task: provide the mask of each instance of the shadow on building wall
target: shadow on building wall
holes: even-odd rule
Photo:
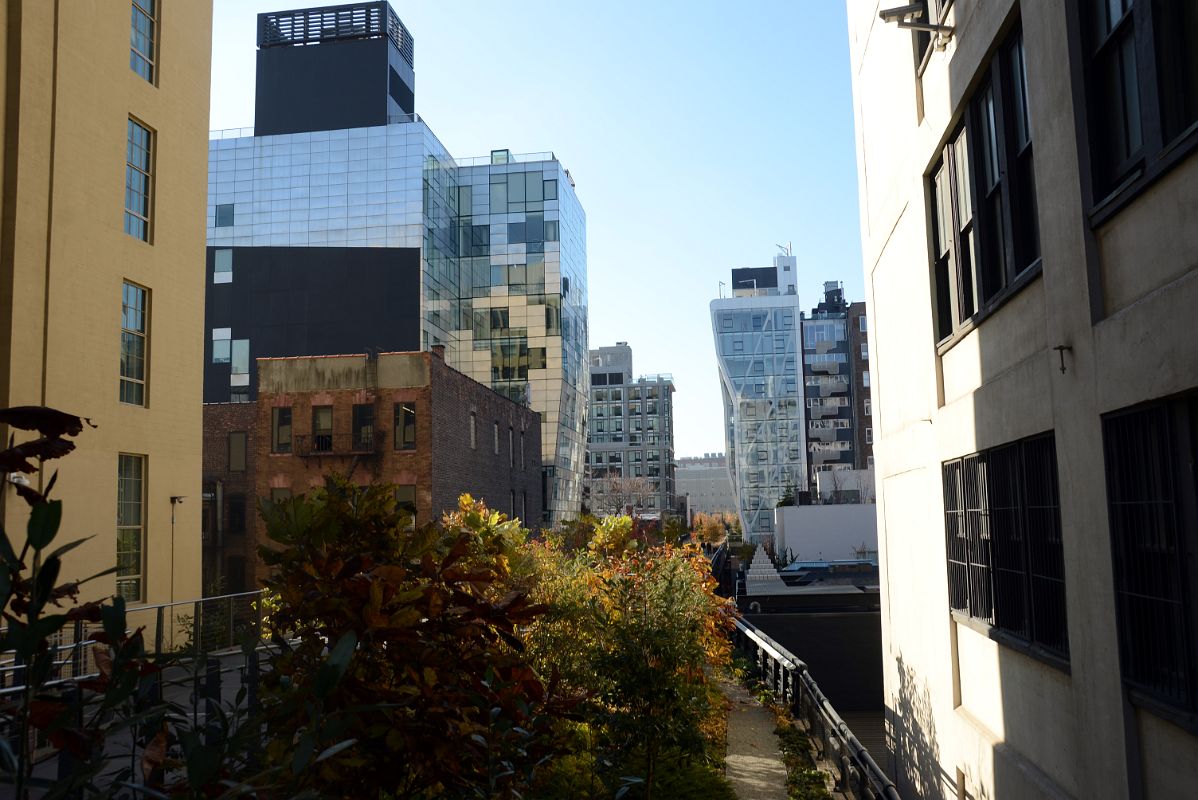
[[[898,693],[888,703],[887,712],[891,739],[890,746],[895,762],[892,771],[903,798],[942,798],[948,786],[955,786],[955,780],[951,781],[941,771],[939,747],[930,690],[914,669],[906,664],[901,654],[897,657]]]

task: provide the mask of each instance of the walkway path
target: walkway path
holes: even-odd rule
[[[721,686],[730,703],[727,731],[726,777],[732,785],[738,800],[787,800],[787,773],[774,731],[776,723],[773,713],[766,709],[739,683],[726,682]]]

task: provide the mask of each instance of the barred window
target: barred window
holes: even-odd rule
[[[1042,649],[1055,656],[1067,659],[1069,653],[1055,440],[1050,432],[942,464],[950,608]]]
[[[1166,704],[1191,713],[1198,711],[1198,654],[1195,650],[1195,592],[1198,582],[1194,560],[1198,553],[1198,490],[1193,466],[1198,455],[1198,399],[1191,397],[1107,415],[1103,421],[1108,502],[1123,680],[1132,688]]]
[[[938,339],[945,340],[978,313],[1001,301],[1001,293],[1039,260],[1039,238],[1035,192],[1035,180],[1027,100],[1025,59],[1021,30],[1017,28],[1004,42],[985,70],[983,82],[965,108],[960,129],[953,135],[927,179],[931,200],[933,244],[932,269],[935,287],[934,307]]]
[[[148,242],[150,237],[151,200],[154,133],[131,118],[127,122],[127,154],[124,231],[135,238]]]

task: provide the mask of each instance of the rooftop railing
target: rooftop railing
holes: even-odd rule
[[[209,141],[241,138],[255,136],[255,130],[253,126],[222,129],[210,129],[209,134]],[[386,125],[392,125],[416,123],[427,123],[416,113],[409,114],[392,114],[387,116]],[[311,131],[308,135],[330,133],[327,131]],[[286,136],[297,136],[302,134],[278,134]]]
[[[819,760],[832,765],[837,792],[859,800],[902,800],[894,784],[853,733],[821,690],[804,663],[749,622],[738,620],[733,634],[734,644],[752,661],[760,679],[806,728],[818,752]]]
[[[412,36],[385,0],[381,1],[348,5],[317,7],[259,14],[257,43],[260,48],[311,45],[341,40],[388,37],[409,65],[414,65],[414,44]]]

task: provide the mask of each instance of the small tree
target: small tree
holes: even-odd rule
[[[654,494],[652,483],[645,477],[627,477],[612,475],[594,480],[592,484],[591,506],[600,514],[624,514],[629,509],[643,508]]]

